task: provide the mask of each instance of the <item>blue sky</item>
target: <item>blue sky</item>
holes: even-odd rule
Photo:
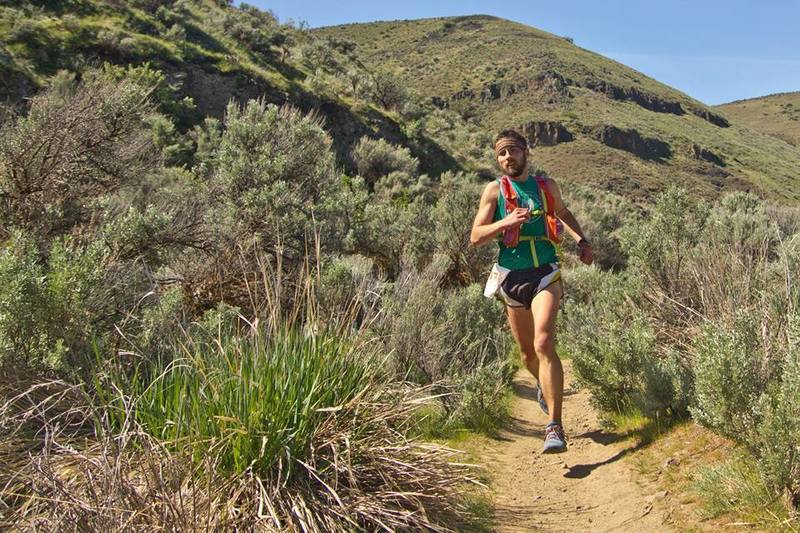
[[[489,14],[527,24],[558,35],[572,37],[577,45],[617,60],[708,104],[714,104],[779,92],[800,91],[800,0],[668,0],[657,2],[642,0],[595,0],[478,2],[474,0],[406,0],[398,2],[354,1],[250,0],[250,4],[274,11],[282,22],[290,19],[306,21],[311,27],[380,20],[407,19],[475,14]]]

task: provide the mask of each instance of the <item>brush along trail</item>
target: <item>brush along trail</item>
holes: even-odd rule
[[[533,378],[523,369],[515,377],[510,423],[481,454],[481,459],[491,473],[495,510],[495,530],[502,532],[544,531],[668,531],[673,528],[664,523],[666,518],[655,504],[664,494],[633,481],[634,474],[623,458],[636,450],[636,443],[601,428],[594,410],[590,405],[588,390],[575,391],[572,385],[571,361],[564,361],[565,389],[563,413],[569,446],[567,453],[552,455],[542,455],[543,430],[547,420],[535,400]]]

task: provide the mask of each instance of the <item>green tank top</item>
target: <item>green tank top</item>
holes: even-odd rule
[[[550,263],[559,263],[558,252],[554,243],[547,238],[543,206],[537,182],[535,178],[529,175],[523,183],[512,180],[512,184],[519,195],[518,204],[521,208],[527,206],[531,208],[531,218],[521,225],[519,244],[515,247],[508,247],[503,244],[502,233],[499,237],[499,252],[498,265],[513,270],[527,269]],[[497,204],[494,215],[494,222],[502,219],[505,215],[505,200],[499,192]]]

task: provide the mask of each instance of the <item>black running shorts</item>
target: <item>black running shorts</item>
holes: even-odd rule
[[[523,307],[530,310],[532,301],[537,294],[549,286],[561,279],[560,270],[557,263],[550,263],[537,267],[510,271],[501,284],[498,293],[501,299],[510,307]]]

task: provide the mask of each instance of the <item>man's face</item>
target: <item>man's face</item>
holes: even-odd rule
[[[503,171],[511,177],[518,177],[526,171],[527,167],[527,156],[525,147],[517,141],[513,139],[503,138],[498,141],[495,147],[495,152],[498,164]]]

